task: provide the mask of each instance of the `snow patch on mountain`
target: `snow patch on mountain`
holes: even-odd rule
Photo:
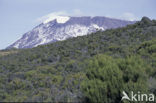
[[[47,16],[51,18],[46,19],[43,23],[42,23],[30,31],[24,34],[21,39],[18,40],[7,48],[14,48],[12,47],[19,48],[30,48],[49,43],[53,43],[53,42],[65,40],[69,38],[90,34],[99,30],[101,30],[103,31],[107,29],[122,27],[128,25],[126,24],[131,24],[135,22],[133,22],[120,20],[116,19],[112,19],[104,17],[76,17],[58,16]]]
[[[56,19],[57,23],[65,23],[71,18],[67,16],[52,16],[50,17],[43,22],[44,24],[54,20]]]

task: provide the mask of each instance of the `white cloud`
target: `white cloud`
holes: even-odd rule
[[[66,17],[67,13],[64,11],[58,11],[60,12],[56,12],[50,13],[44,16],[37,18],[36,22],[37,21],[38,22],[42,22],[46,23],[59,17],[64,16],[66,19],[67,15]]]
[[[83,12],[82,12],[78,9],[76,9],[72,11],[71,16],[83,16],[84,15]]]
[[[79,9],[75,9],[70,12],[63,11],[53,12],[41,17],[37,18],[36,21],[40,23],[42,23],[40,22],[46,23],[55,19],[58,21],[56,22],[63,23],[69,20],[69,16],[83,16],[83,14]]]
[[[138,20],[138,18],[132,13],[127,12],[125,13],[124,13],[118,18],[122,19],[132,21]]]

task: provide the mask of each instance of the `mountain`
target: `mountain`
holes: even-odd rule
[[[103,30],[103,31],[107,29],[116,28],[125,26],[129,24],[133,24],[135,22],[121,20],[108,18],[106,17],[67,17],[57,16],[55,19],[55,17],[51,20],[47,20],[42,23],[30,31],[24,34],[21,39],[18,40],[7,48],[30,48],[49,43],[59,41],[65,40],[68,38],[74,37],[81,36],[95,32],[98,30]]]
[[[152,93],[156,95],[156,20],[151,20],[145,17],[140,21],[122,28],[113,29],[104,31],[99,31],[95,33],[66,40],[39,46],[34,48],[24,49],[11,49],[0,51],[0,102],[52,102],[57,103],[61,102],[84,103],[121,103],[123,89],[127,93],[131,93],[132,90],[136,94],[141,93]],[[122,102],[128,102],[127,100]]]

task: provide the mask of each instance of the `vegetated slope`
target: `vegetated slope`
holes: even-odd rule
[[[116,28],[126,26],[126,25],[136,23],[133,21],[129,21],[114,19],[109,18],[105,17],[67,17],[63,17],[59,16],[61,17],[57,17],[53,20],[44,22],[34,28],[28,32],[23,35],[22,38],[21,38],[7,48],[30,48],[35,47],[39,45],[41,45],[58,41],[67,40],[65,39],[69,38],[86,35],[97,31],[98,30],[104,30],[112,28]]]
[[[5,56],[11,54],[17,53],[19,50],[13,49],[11,50],[0,50],[0,57],[3,56]]]
[[[131,91],[147,93],[156,93],[155,83],[156,79],[156,35],[156,20],[151,20],[146,17],[144,17],[141,21],[123,28],[101,31],[88,35],[50,44],[30,49],[24,49],[15,54],[11,54],[4,56],[0,57],[0,101],[4,102],[5,101],[23,101],[28,102],[33,101],[37,101],[68,102],[97,102],[112,103],[116,103],[120,102],[121,98],[121,93],[124,89],[127,92]]]

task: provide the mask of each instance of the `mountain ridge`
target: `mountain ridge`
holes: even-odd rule
[[[96,30],[101,30],[103,31],[107,29],[109,29],[121,27],[126,26],[126,25],[135,23],[135,21],[127,21],[123,20],[115,19],[99,16],[92,17],[88,16],[84,16],[86,17],[69,17],[69,20],[64,21],[60,21],[64,23],[59,23],[56,17],[55,19],[54,19],[46,23],[43,22],[28,32],[24,34],[21,38],[7,48],[30,48],[35,47],[39,45],[41,45],[58,41],[67,40],[65,39],[69,38],[86,35],[98,31]]]

